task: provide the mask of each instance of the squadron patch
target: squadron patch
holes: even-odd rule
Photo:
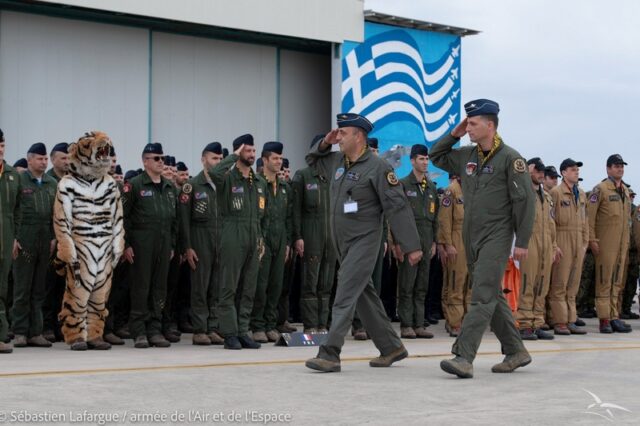
[[[525,172],[527,167],[525,161],[521,158],[519,158],[515,160],[513,164],[514,171],[518,173],[523,173]]]
[[[186,193],[184,193],[180,195],[179,199],[180,203],[184,204],[188,203],[189,199],[189,195]]]
[[[132,187],[130,183],[128,182],[124,184],[123,188],[123,192],[126,193],[130,192]]]
[[[182,192],[185,194],[190,194],[192,191],[192,185],[188,183],[185,183],[182,187]]]
[[[395,186],[399,183],[398,179],[396,175],[393,171],[388,171],[386,177],[388,182],[391,186]]]
[[[599,194],[594,192],[590,197],[589,200],[589,202],[593,204],[598,202]]]
[[[477,167],[477,163],[473,162],[468,162],[466,166],[466,173],[469,177],[470,176],[476,171]]]
[[[342,167],[341,167],[337,169],[335,173],[334,179],[337,180],[341,178],[345,171],[346,170]]]
[[[442,200],[442,206],[445,207],[450,207],[451,205],[451,199],[448,197],[444,197]]]

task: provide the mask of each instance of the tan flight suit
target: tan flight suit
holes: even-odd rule
[[[551,312],[550,325],[556,325],[572,323],[577,320],[576,305],[575,301],[579,286],[581,276],[585,250],[589,240],[589,229],[586,217],[586,196],[583,190],[579,188],[579,198],[577,203],[570,187],[563,181],[560,185],[551,190],[550,194],[553,202],[553,209],[556,226],[556,243],[563,255],[559,262],[553,265],[551,283],[548,297],[548,301]]]
[[[545,303],[549,288],[553,257],[556,247],[556,237],[555,222],[553,218],[553,202],[550,194],[543,190],[541,185],[533,188],[536,194],[536,214],[533,233],[529,241],[527,259],[520,262],[521,285],[516,316],[520,330],[540,328],[544,323]]]
[[[623,285],[622,279],[624,266],[630,240],[630,226],[631,202],[628,189],[623,183],[618,190],[611,179],[606,179],[596,186],[593,190],[588,203],[587,210],[589,221],[589,240],[599,242],[600,253],[595,257],[596,267],[596,309],[599,319],[604,320],[618,319],[619,315],[617,303],[619,293]]]
[[[467,262],[462,235],[462,231],[464,216],[464,201],[461,186],[455,179],[449,186],[442,197],[438,218],[439,224],[437,239],[438,244],[452,245],[457,251],[455,262],[446,262],[443,275],[444,281],[442,301],[444,313],[449,328],[456,328],[461,326],[463,317],[467,311],[471,298],[471,290],[467,267]]]

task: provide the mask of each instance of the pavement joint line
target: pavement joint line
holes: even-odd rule
[[[148,367],[130,367],[116,368],[42,371],[7,373],[0,373],[0,379],[5,378],[37,377],[50,376],[55,376],[114,373],[165,371],[191,369],[234,367],[259,366],[280,365],[303,364],[305,359],[291,359],[287,360],[254,361],[238,362],[229,362],[214,364],[201,364],[160,366]],[[573,352],[585,352],[604,351],[627,350],[640,350],[640,346],[618,346],[602,348],[598,347],[545,349],[537,350],[530,350],[530,354],[547,354]],[[438,353],[436,354],[423,354],[409,355],[407,359],[444,358],[452,355],[449,353]],[[369,361],[372,357],[351,357],[347,358],[343,358],[340,362],[352,362]],[[489,356],[502,355],[500,352],[481,352],[476,356]]]

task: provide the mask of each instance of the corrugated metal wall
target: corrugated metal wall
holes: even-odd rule
[[[3,11],[0,15],[0,125],[7,141],[6,161],[11,162],[23,155],[32,142],[43,141],[49,149],[57,142],[74,140],[87,130],[100,129],[110,134],[115,143],[120,162],[125,169],[140,167],[140,150],[149,140],[163,143],[166,152],[186,162],[195,174],[199,168],[200,151],[206,143],[217,140],[229,148],[234,137],[247,132],[255,136],[259,151],[263,142],[280,138],[286,145],[285,155],[291,159],[293,168],[301,167],[311,137],[318,132],[327,131],[331,124],[330,58],[322,55],[282,50],[275,47],[156,32],[138,28]]]

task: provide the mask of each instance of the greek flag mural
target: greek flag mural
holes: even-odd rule
[[[400,177],[406,176],[411,170],[409,155],[412,144],[423,143],[430,147],[437,140],[452,129],[460,120],[461,101],[460,96],[460,37],[446,34],[408,29],[366,22],[365,27],[365,40],[361,43],[346,42],[343,46],[342,73],[342,111],[363,114],[375,125],[374,130],[370,136],[379,138],[380,155],[394,167]],[[430,174],[440,187],[448,184],[443,172],[430,165]]]

